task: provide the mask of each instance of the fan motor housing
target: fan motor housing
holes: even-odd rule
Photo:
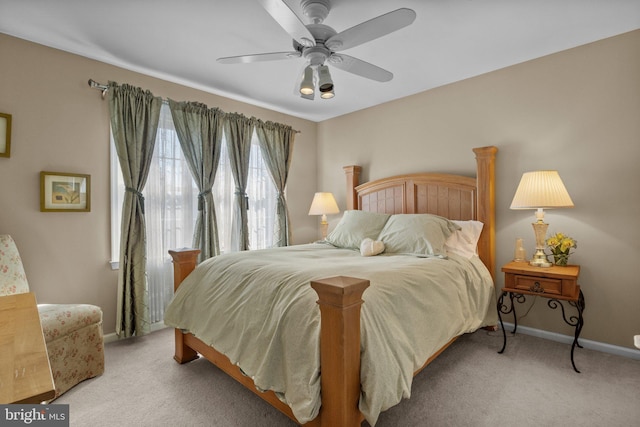
[[[337,34],[337,32],[332,28],[323,24],[310,24],[306,26],[314,37],[316,45],[311,47],[304,46],[294,40],[293,41],[294,50],[301,52],[302,56],[310,60],[311,65],[321,65],[327,58],[331,56],[332,52],[325,44],[326,40]]]

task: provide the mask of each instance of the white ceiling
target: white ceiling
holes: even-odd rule
[[[305,100],[294,94],[294,84],[305,63],[303,58],[282,61],[227,65],[216,63],[218,57],[292,50],[291,38],[255,0],[0,0],[0,32],[174,82],[314,121],[321,121],[525,61],[640,28],[640,0],[331,0],[332,8],[324,23],[340,31],[400,7],[412,8],[418,16],[413,24],[399,31],[343,52],[391,71],[395,79],[386,83],[371,81],[332,67],[336,96],[329,100]],[[298,0],[285,0],[301,16]]]

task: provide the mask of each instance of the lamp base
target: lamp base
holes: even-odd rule
[[[533,266],[546,268],[552,266],[552,263],[548,261],[547,256],[544,252],[544,249],[538,248],[533,256],[533,258],[531,259],[529,264]]]
[[[530,265],[540,267],[551,267],[552,264],[548,261],[546,254],[544,252],[545,238],[548,224],[544,223],[543,218],[544,214],[542,209],[540,207],[536,213],[537,221],[532,224],[534,230],[536,241],[536,250],[531,261],[530,260]]]
[[[321,221],[321,226],[322,240],[325,240],[327,236],[328,228],[328,224],[325,213],[323,215]]]

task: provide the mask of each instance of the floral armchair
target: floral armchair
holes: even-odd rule
[[[45,340],[56,392],[55,397],[59,396],[83,380],[100,375],[104,372],[104,349],[102,323],[102,312],[99,306],[84,304],[38,304],[38,310]],[[22,262],[16,244],[10,235],[0,235],[0,297],[12,294],[30,292]]]

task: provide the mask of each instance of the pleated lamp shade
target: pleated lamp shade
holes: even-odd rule
[[[340,212],[338,206],[334,197],[332,193],[328,192],[317,192],[314,196],[308,215],[313,215],[336,214]]]
[[[557,171],[553,170],[543,170],[524,173],[518,186],[510,207],[512,209],[560,208],[569,208],[574,207],[573,202],[566,189]]]

